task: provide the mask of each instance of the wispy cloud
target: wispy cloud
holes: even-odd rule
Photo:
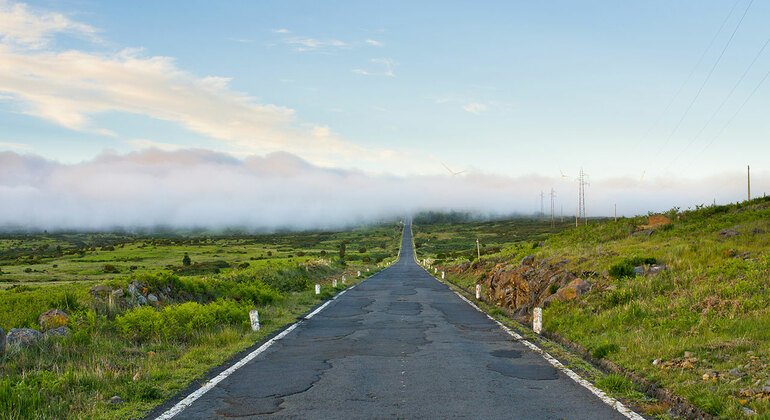
[[[287,29],[283,28],[279,29],[275,29],[271,31],[275,33],[286,34],[291,33],[291,31]]]
[[[72,21],[60,14],[37,11],[1,0],[6,19],[0,20],[0,94],[10,95],[24,113],[36,116],[74,130],[114,135],[107,127],[94,126],[91,116],[108,112],[128,112],[177,123],[189,130],[222,141],[232,150],[245,153],[293,152],[320,165],[368,165],[382,162],[383,157],[393,154],[390,150],[366,148],[342,139],[327,127],[299,121],[293,109],[277,105],[258,103],[252,96],[232,90],[229,86],[230,79],[219,77],[198,77],[178,67],[172,57],[146,56],[141,49],[125,49],[117,53],[99,53],[74,50],[59,51],[46,47],[57,33],[95,33],[95,28]],[[313,39],[299,39],[296,45],[319,46]],[[342,46],[342,42],[330,41],[323,45]],[[415,158],[414,165],[419,167],[419,160]]]
[[[36,10],[23,3],[16,3],[6,0],[0,0],[0,38],[5,46],[19,46],[31,49],[39,49],[48,45],[56,34],[64,33],[77,35],[96,40],[98,31],[94,27],[73,21],[61,13]]]
[[[487,110],[487,106],[483,104],[477,103],[472,103],[462,106],[462,109],[470,113],[472,113],[478,115]]]
[[[380,65],[383,70],[377,71],[372,71],[360,68],[356,68],[352,70],[352,72],[363,75],[370,76],[379,76],[396,77],[393,68],[395,66],[395,62],[389,58],[375,58],[370,60],[370,63]]]
[[[240,38],[232,37],[227,38],[227,39],[234,42],[243,43],[253,43],[254,41],[250,39]]]
[[[158,142],[146,139],[132,139],[125,142],[138,149],[156,149],[164,151],[174,151],[186,148],[180,145],[168,143]]]
[[[348,43],[335,39],[323,40],[307,37],[291,37],[284,39],[283,42],[292,46],[298,51],[311,51],[346,48],[350,48]]]
[[[0,149],[6,148],[7,149],[22,151],[32,151],[34,148],[29,145],[19,143],[9,142],[0,142]]]
[[[384,45],[380,42],[375,40],[369,39],[368,39],[364,41],[366,44],[373,46],[382,46]]]

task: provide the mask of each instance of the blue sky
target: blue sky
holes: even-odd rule
[[[759,84],[770,69],[770,47],[757,55],[769,36],[770,3],[750,0],[710,1],[385,2],[249,1],[162,1],[107,2],[82,0],[17,2],[0,0],[0,127],[0,150],[34,154],[63,163],[84,162],[106,152],[126,153],[156,146],[164,150],[197,148],[230,154],[240,159],[284,150],[319,166],[401,176],[446,174],[441,161],[456,170],[512,177],[537,176],[559,181],[559,170],[574,176],[581,166],[596,180],[704,180],[722,173],[740,174],[750,162],[758,174],[766,174],[770,126],[765,110],[770,106],[770,82]]]

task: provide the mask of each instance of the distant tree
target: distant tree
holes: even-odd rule
[[[359,247],[359,253],[366,253],[367,249],[365,247],[361,247],[360,249]]]
[[[272,251],[267,251],[267,256],[270,256],[268,257],[272,256]]]
[[[183,266],[190,266],[191,264],[191,259],[187,253],[185,253],[182,262]]]
[[[324,250],[321,250],[320,252],[320,256],[324,256],[328,253]]]

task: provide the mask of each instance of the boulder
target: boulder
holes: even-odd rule
[[[524,257],[521,262],[521,266],[532,266],[534,262],[535,259],[534,255],[528,255]]]
[[[136,296],[136,300],[139,305],[143,305],[147,303],[147,298],[140,294],[137,294]]]
[[[151,293],[147,296],[147,300],[152,303],[158,302],[158,298],[153,294]]]
[[[718,233],[720,237],[725,238],[731,238],[739,235],[741,234],[737,231],[733,229],[732,229],[727,228],[723,229]]]
[[[115,405],[122,404],[124,401],[119,396],[115,395],[116,396],[111,397],[109,401],[109,403]]]
[[[103,285],[99,285],[91,287],[90,291],[93,296],[104,295],[111,292],[111,288],[109,286]]]
[[[124,296],[124,290],[121,288],[117,289],[112,291],[112,296],[116,298],[118,298]]]
[[[547,298],[543,302],[543,306],[547,306],[555,300],[558,300],[562,302],[572,300],[589,292],[592,288],[592,284],[580,278],[576,278],[567,285],[558,289],[557,292]]]
[[[3,355],[5,350],[6,344],[6,336],[4,331],[0,326],[0,355]]]
[[[60,327],[52,329],[49,330],[44,333],[44,336],[48,337],[52,336],[65,337],[69,335],[70,333],[70,328],[66,326],[60,326]]]
[[[33,329],[25,328],[14,328],[9,331],[6,338],[8,346],[14,345],[23,346],[30,345],[32,344],[43,336],[39,331]]]
[[[637,266],[633,268],[634,277],[635,276],[643,276],[645,273],[645,267],[643,266]]]
[[[52,309],[42,313],[38,319],[40,325],[44,330],[48,329],[57,328],[67,323],[69,319],[69,315],[62,311],[58,309]]]

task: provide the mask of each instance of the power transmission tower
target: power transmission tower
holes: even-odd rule
[[[553,228],[555,224],[554,217],[554,202],[556,195],[556,193],[553,188],[551,188],[550,194],[551,214],[551,225]]]
[[[578,205],[578,212],[577,217],[580,218],[582,217],[584,219],[584,223],[587,224],[586,208],[585,195],[585,188],[588,184],[588,176],[581,167],[579,174],[578,181],[579,190]]]
[[[544,192],[541,191],[540,196],[540,205],[541,203],[540,210],[540,216],[543,217],[544,215]]]

